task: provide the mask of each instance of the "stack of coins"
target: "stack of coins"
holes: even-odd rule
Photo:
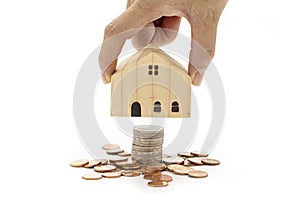
[[[162,150],[164,134],[164,130],[163,127],[158,126],[154,125],[142,125],[138,126],[133,127],[133,133],[132,154],[132,159],[135,160],[142,166],[156,165],[156,164],[161,162],[162,160]]]

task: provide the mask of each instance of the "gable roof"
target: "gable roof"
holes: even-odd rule
[[[147,47],[137,51],[137,52],[119,64],[117,68],[115,73],[117,73],[126,69],[126,71],[136,67],[137,66],[142,64],[142,63],[146,64],[147,63],[152,64],[153,63],[162,64],[171,68],[177,71],[178,71],[185,76],[190,77],[187,72],[187,71],[183,65],[182,65],[162,50],[158,48],[148,47]]]

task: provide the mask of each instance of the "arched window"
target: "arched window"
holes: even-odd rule
[[[173,103],[172,101],[171,111],[174,112],[179,112],[179,106],[178,102],[174,101]]]
[[[158,101],[157,100],[154,104],[154,112],[161,112],[161,103]]]

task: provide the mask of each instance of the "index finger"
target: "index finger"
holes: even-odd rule
[[[138,32],[141,27],[145,26],[149,22],[154,20],[160,17],[158,12],[148,12],[146,15],[144,11],[148,8],[142,7],[136,3],[134,3],[124,12],[120,16],[114,20],[108,25],[106,26],[104,36],[104,41],[101,47],[99,58],[99,62],[102,73],[102,78],[105,83],[109,83],[112,75],[116,69],[117,59],[121,51],[126,39],[130,38]],[[154,9],[150,9],[151,11]]]

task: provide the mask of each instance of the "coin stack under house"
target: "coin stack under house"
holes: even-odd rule
[[[164,134],[164,130],[163,127],[158,126],[154,125],[138,125],[140,126],[135,126],[133,129],[133,134],[132,155],[132,159],[137,161],[141,166],[145,166],[154,165],[162,162],[162,150]]]

